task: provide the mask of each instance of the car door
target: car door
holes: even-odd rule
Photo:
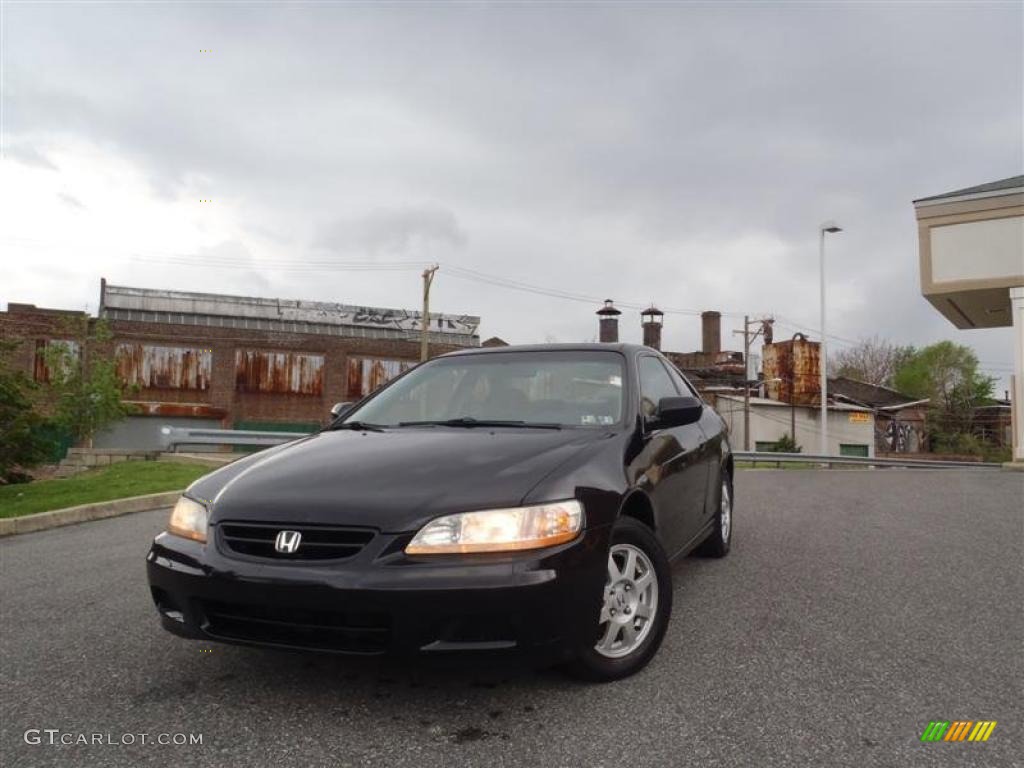
[[[652,500],[662,540],[669,554],[675,555],[699,532],[704,517],[707,480],[707,466],[701,459],[704,440],[699,424],[670,428],[659,428],[655,419],[657,404],[662,397],[675,397],[689,393],[680,391],[659,356],[639,355],[637,363],[644,446],[637,458],[643,466],[638,467],[638,484],[646,490]]]
[[[705,506],[700,527],[711,522],[718,511],[719,501],[717,490],[720,480],[722,453],[723,448],[722,443],[725,438],[724,424],[714,409],[706,406],[698,423],[701,428],[703,439],[699,460],[706,468]],[[684,395],[692,396],[703,401],[693,386],[679,370],[670,364],[669,371],[671,376]]]

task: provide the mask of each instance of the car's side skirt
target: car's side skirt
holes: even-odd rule
[[[717,518],[712,518],[704,527],[681,548],[675,553],[669,556],[670,562],[674,563],[690,554],[695,549],[713,532]]]

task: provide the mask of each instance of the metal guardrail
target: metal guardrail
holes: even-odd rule
[[[1000,469],[1002,465],[997,463],[910,459],[820,455],[816,454],[733,451],[734,461],[775,464],[791,463],[835,465],[856,465],[874,467],[892,467],[938,469],[947,468]],[[273,446],[308,436],[309,433],[269,431],[186,428],[163,426],[160,431],[160,439],[165,450],[176,450],[178,446],[186,445]]]
[[[750,462],[754,464],[763,463],[780,465],[784,463],[824,464],[830,467],[834,465],[855,465],[873,467],[883,467],[938,469],[962,468],[979,469],[1001,469],[1002,465],[998,463],[934,460],[841,456],[794,453],[752,452],[733,451],[734,461]]]
[[[189,428],[162,426],[160,432],[160,440],[165,450],[175,451],[180,445],[218,445],[241,446],[272,446],[308,436],[306,432],[291,432]]]

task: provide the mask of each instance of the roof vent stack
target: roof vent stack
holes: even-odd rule
[[[618,316],[621,315],[621,311],[615,308],[611,299],[606,299],[602,308],[595,313],[599,316],[599,340],[603,343],[614,343],[618,342]]]
[[[702,351],[705,355],[716,356],[721,352],[721,313],[717,311],[705,311],[701,313],[702,331]]]
[[[644,345],[659,351],[661,350],[661,337],[664,313],[653,304],[642,312],[643,341]]]

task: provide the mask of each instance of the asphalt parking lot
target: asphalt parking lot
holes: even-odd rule
[[[147,591],[143,565],[149,538],[162,528],[167,512],[157,511],[0,540],[0,659],[2,666],[0,765],[89,765],[346,766],[797,766],[1020,765],[1024,747],[1024,474],[980,471],[745,471],[737,477],[736,537],[731,555],[722,561],[688,558],[675,568],[675,612],[660,654],[641,675],[605,686],[581,685],[553,671],[534,672],[513,667],[421,668],[195,643],[161,631]],[[106,734],[202,733],[202,745],[28,745],[23,736],[28,728]],[[989,742],[921,744],[918,737],[930,720],[998,720]]]

